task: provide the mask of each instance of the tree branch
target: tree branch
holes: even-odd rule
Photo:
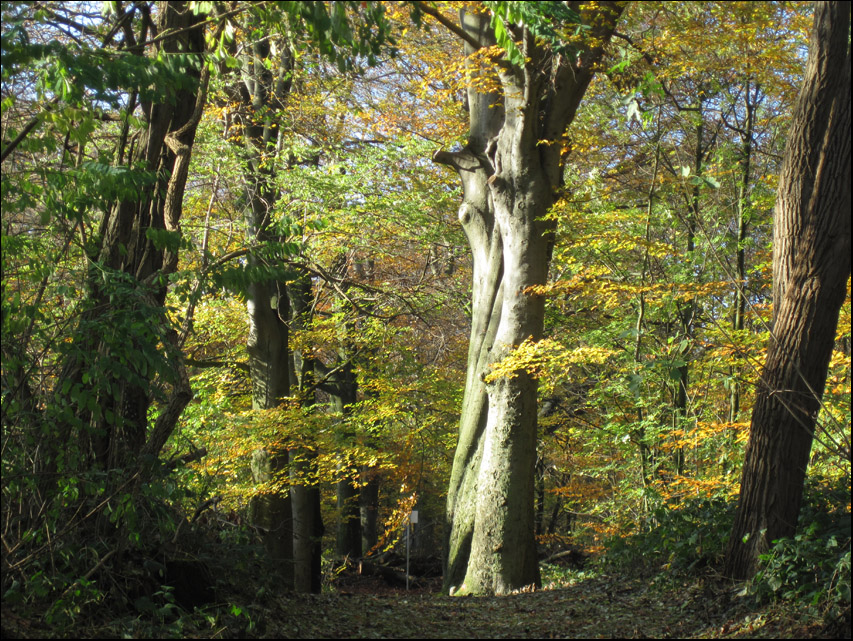
[[[440,13],[437,9],[426,2],[422,1],[416,1],[412,4],[415,4],[421,12],[432,17],[449,30],[470,45],[475,51],[481,49],[484,45],[471,35],[465,31],[458,25],[451,21],[445,16]]]
[[[2,163],[7,157],[27,136],[39,123],[41,120],[41,116],[39,115],[32,118],[15,138],[4,147],[0,153],[0,163]],[[47,104],[47,108],[58,103],[60,97],[56,96]],[[42,111],[48,111],[46,109]]]

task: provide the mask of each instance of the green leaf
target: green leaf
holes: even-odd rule
[[[180,231],[171,231],[163,229],[158,229],[150,227],[146,230],[145,236],[152,242],[156,249],[161,250],[165,249],[172,252],[176,252],[180,249],[182,236]]]

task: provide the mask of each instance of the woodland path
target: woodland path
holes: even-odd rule
[[[317,595],[291,595],[274,599],[268,606],[257,612],[256,629],[244,631],[251,636],[291,638],[707,638],[838,638],[838,631],[801,627],[791,615],[778,608],[751,609],[734,596],[734,588],[713,580],[692,580],[681,585],[654,586],[646,579],[603,576],[582,581],[571,586],[503,597],[474,597],[454,598],[421,592],[390,591],[380,594],[359,591]]]

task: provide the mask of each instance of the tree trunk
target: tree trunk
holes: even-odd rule
[[[819,2],[816,8],[805,80],[797,101],[778,190],[774,234],[774,319],[771,340],[756,399],[742,477],[738,509],[727,552],[725,573],[734,578],[747,578],[755,572],[757,558],[774,540],[795,534],[812,439],[850,269],[851,183],[850,146],[850,4],[845,2]]]
[[[689,391],[690,359],[697,309],[696,299],[692,296],[682,305],[678,303],[678,314],[681,327],[681,335],[686,346],[680,350],[678,355],[684,363],[677,368],[678,376],[674,398],[673,429],[687,431]],[[687,264],[690,273],[688,277],[690,283],[699,277],[695,260],[695,236],[700,214],[700,188],[697,183],[692,189],[690,197],[687,202],[687,230],[686,244]],[[702,120],[696,126],[696,146],[694,156],[694,173],[698,178],[703,172],[703,161],[710,148],[704,144],[704,121],[703,102],[700,98],[695,109]],[[681,476],[684,472],[685,456],[683,447],[676,447],[673,452],[673,461],[675,473]]]
[[[358,486],[359,470],[347,461],[346,456],[341,456],[338,468],[339,479],[336,484],[336,499],[338,515],[336,550],[339,556],[361,557],[363,553],[362,544],[360,503]],[[344,423],[350,411],[349,407],[357,401],[357,381],[350,362],[345,360],[338,368],[330,383],[330,394],[334,411]],[[345,425],[339,435],[342,450],[346,450],[352,443],[355,436]],[[344,360],[350,357],[342,352],[339,357]]]
[[[340,344],[333,374],[329,377],[326,389],[329,393],[333,411],[340,417],[340,425],[337,436],[341,453],[338,466],[338,480],[336,484],[336,495],[338,518],[336,544],[338,556],[359,558],[363,555],[362,542],[359,479],[360,471],[348,458],[346,451],[355,444],[356,433],[348,423],[351,407],[358,401],[358,381],[353,365],[354,352],[350,339],[355,329],[349,303],[342,295],[336,302],[337,309],[345,312],[337,329],[340,339]],[[348,254],[341,253],[331,268],[332,275],[341,282],[343,288],[348,289],[347,280],[352,260]]]
[[[749,224],[751,165],[754,140],[755,111],[761,99],[759,89],[747,82],[745,89],[745,101],[746,117],[744,128],[741,132],[742,144],[739,162],[740,174],[738,188],[737,219],[737,247],[736,254],[737,276],[737,288],[735,294],[732,327],[737,338],[745,327],[746,299],[746,243]],[[730,400],[729,423],[737,422],[740,410],[741,390],[738,370],[733,366],[730,371]]]
[[[68,471],[80,465],[108,469],[136,467],[143,452],[155,460],[192,395],[175,339],[164,313],[167,277],[177,266],[183,196],[196,129],[205,105],[209,73],[201,62],[205,47],[202,15],[194,15],[185,2],[159,2],[154,26],[148,9],[134,8],[142,13],[139,33],[133,33],[133,16],[122,13],[119,17],[129,49],[141,56],[151,29],[163,35],[156,48],[158,54],[189,54],[182,72],[188,82],[182,89],[171,85],[162,88],[162,101],[139,103],[145,127],[128,150],[126,136],[121,136],[117,156],[128,168],[143,169],[157,179],[142,183],[135,196],[118,201],[102,219],[99,231],[100,246],[90,251],[89,305],[82,315],[75,340],[56,386],[56,396],[67,400],[67,405],[74,408],[74,418],[60,427],[61,438],[46,447],[55,449],[48,459],[48,478],[60,458],[65,459]],[[153,427],[149,430],[149,410],[154,397],[151,383],[157,377],[171,385],[172,391]],[[79,433],[83,460],[72,460],[71,434]],[[129,112],[137,107],[133,93]],[[166,381],[174,370],[174,380]]]
[[[635,340],[633,358],[633,375],[638,381],[643,360],[642,349],[645,324],[646,304],[645,294],[642,290],[646,287],[650,266],[651,227],[657,183],[657,178],[661,163],[660,142],[660,118],[658,114],[657,123],[655,157],[651,179],[647,196],[644,237],[646,245],[642,262],[640,284],[641,289],[638,299],[638,311],[635,326]],[[652,449],[646,441],[645,419],[643,405],[638,403],[636,409],[638,427],[632,435],[639,448],[642,480],[644,489],[649,487],[654,477],[655,460]],[[643,492],[643,511],[647,511],[648,503],[647,493]]]
[[[359,490],[351,476],[356,471],[349,467],[343,465],[338,472],[346,476],[336,483],[336,498],[338,514],[337,544],[336,549],[339,556],[345,557],[360,558],[363,554],[362,543],[360,497]]]
[[[317,483],[316,449],[313,444],[313,435],[302,434],[302,446],[290,450],[291,488],[293,525],[294,589],[298,592],[320,593],[322,585],[322,539],[324,528],[321,513],[321,502],[320,489]],[[310,276],[303,273],[289,285],[291,308],[291,325],[294,330],[303,329],[308,322],[311,311],[312,288]],[[304,358],[302,353],[295,351],[291,353],[290,370],[304,407],[311,407],[315,401],[315,362],[313,358]]]
[[[293,61],[288,43],[279,43],[280,58],[272,61],[273,49],[268,39],[254,41],[242,62],[242,81],[230,89],[238,105],[236,117],[241,127],[245,149],[248,157],[244,177],[245,185],[247,240],[250,249],[248,261],[251,268],[267,268],[268,255],[260,249],[264,246],[285,240],[276,230],[272,210],[280,195],[274,183],[274,163],[269,161],[269,153],[276,149],[281,129],[278,122],[289,92]],[[290,395],[289,352],[289,332],[290,304],[286,284],[272,279],[251,282],[246,291],[249,328],[247,347],[252,388],[252,405],[255,410],[275,409]],[[292,498],[289,493],[278,492],[254,499],[253,513],[259,518],[255,523],[266,531],[264,539],[269,555],[289,586],[293,580],[293,531]],[[279,449],[260,449],[253,452],[252,471],[256,483],[268,481],[270,475],[287,475],[288,451]],[[273,61],[277,72],[272,73]]]
[[[274,492],[252,497],[250,504],[250,520],[253,526],[259,528],[267,554],[272,562],[272,572],[276,573],[288,587],[293,585],[294,570],[293,565],[293,528],[291,514],[291,495]],[[251,459],[251,470],[255,483],[267,483],[287,473],[287,451],[275,451],[271,453],[264,449],[258,449],[253,452]]]
[[[537,459],[535,467],[535,483],[536,493],[534,533],[537,536],[544,534],[545,495],[545,465],[544,460],[540,455]]]
[[[433,159],[457,170],[463,185],[463,201],[458,213],[473,253],[473,318],[459,439],[452,469],[447,508],[449,537],[444,586],[455,594],[502,594],[540,582],[534,534],[534,472],[537,431],[537,381],[524,371],[486,383],[490,365],[503,359],[525,340],[540,340],[544,321],[544,299],[528,289],[546,282],[553,240],[553,223],[541,220],[555,200],[562,181],[564,134],[593,75],[592,66],[601,58],[599,46],[570,57],[550,50],[523,27],[512,27],[514,39],[522,38],[523,68],[502,61],[499,74],[501,91],[468,90],[469,138],[466,147],[457,152],[439,151]],[[487,15],[461,11],[461,22],[468,45],[489,46],[496,41]],[[611,2],[582,16],[596,36],[607,41],[622,7]],[[471,75],[488,76],[483,67]]]
[[[320,508],[320,490],[318,484],[306,482],[306,477],[310,478],[316,470],[316,453],[305,448],[290,451],[292,513],[293,517],[293,547],[294,587],[295,591],[317,593],[321,591],[322,569],[321,571],[323,525]]]
[[[367,466],[362,466],[361,473],[360,509],[361,523],[362,547],[363,552],[366,556],[377,544],[379,535],[378,528],[379,500],[380,479],[377,471]]]

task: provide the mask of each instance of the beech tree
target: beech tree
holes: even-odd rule
[[[544,319],[544,298],[529,293],[529,287],[545,284],[553,243],[553,224],[543,219],[558,197],[566,154],[566,129],[573,119],[624,5],[610,1],[593,6],[573,3],[489,3],[477,10],[462,8],[458,26],[425,2],[417,5],[463,39],[467,54],[477,53],[479,63],[472,62],[471,85],[468,90],[469,133],[466,145],[458,151],[440,150],[433,159],[456,170],[463,184],[463,200],[457,212],[473,253],[472,324],[464,398],[447,502],[448,550],[444,586],[456,594],[501,594],[540,583],[534,532],[534,473],[537,432],[537,380],[522,370],[487,382],[490,366],[506,358],[521,342],[541,339]],[[485,50],[499,43],[507,52],[506,58],[490,57]]]
[[[819,2],[816,7],[805,78],[796,104],[777,194],[773,240],[773,323],[770,343],[757,394],[742,475],[737,515],[727,550],[726,573],[735,579],[752,576],[758,557],[775,539],[793,536],[797,524],[807,466],[839,317],[851,271],[850,246],[851,219],[850,98],[850,3]]]

